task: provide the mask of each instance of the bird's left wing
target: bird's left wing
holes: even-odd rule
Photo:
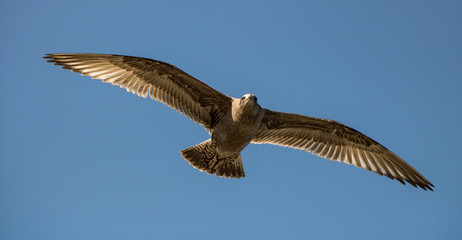
[[[265,109],[265,113],[259,130],[256,136],[252,139],[252,143],[260,144],[265,143],[279,145],[307,151],[324,158],[349,164],[386,176],[392,179],[396,179],[402,183],[406,181],[414,186],[418,186],[425,190],[432,190],[433,185],[424,177],[406,162],[383,146],[370,138],[355,130],[349,127],[334,121],[293,114],[272,111]]]
[[[60,65],[65,69],[70,69],[74,72],[110,83],[124,88],[128,91],[143,97],[148,95],[152,98],[161,102],[184,114],[196,122],[209,129],[213,127],[231,107],[231,98],[219,92],[170,64],[150,59],[120,55],[67,53],[65,54],[47,54],[46,58],[55,65]]]

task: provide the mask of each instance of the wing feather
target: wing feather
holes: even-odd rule
[[[316,118],[294,114],[271,111],[266,109],[259,131],[256,136],[252,139],[252,143],[261,144],[265,143],[284,146],[307,151],[324,158],[349,164],[375,172],[380,175],[395,179],[404,184],[407,182],[416,187],[419,187],[425,190],[432,190],[433,185],[428,180],[402,159],[372,139],[353,129],[337,122],[330,120]]]
[[[194,121],[210,130],[229,110],[231,106],[231,98],[217,91],[172,65],[159,61],[143,58],[118,55],[98,54],[82,54],[71,53],[67,54],[47,54],[44,58],[51,59],[46,62],[51,62],[55,65],[60,65],[64,69],[69,69],[75,72],[119,86],[133,93],[145,98],[149,95],[151,98],[161,102],[186,115]],[[201,99],[208,99],[208,101],[201,101]]]

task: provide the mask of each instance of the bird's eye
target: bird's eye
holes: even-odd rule
[[[245,96],[243,96],[242,95],[241,100],[244,100],[245,98]]]

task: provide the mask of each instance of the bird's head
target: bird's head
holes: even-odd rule
[[[248,109],[247,111],[251,110],[257,112],[261,109],[260,105],[257,102],[257,98],[255,95],[251,94],[244,94],[238,102],[241,109]]]
[[[243,104],[245,105],[249,103],[250,102],[254,104],[257,104],[257,97],[255,95],[251,94],[246,94],[242,96],[240,100],[240,104],[243,105]]]
[[[251,94],[245,94],[239,99],[235,98],[233,101],[233,105],[232,109],[233,117],[234,119],[249,118],[253,118],[260,113],[262,108],[260,106],[257,102],[257,97]]]

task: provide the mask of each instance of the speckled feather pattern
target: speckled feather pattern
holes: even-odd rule
[[[212,138],[202,143],[182,151],[182,156],[195,167],[208,173],[226,177],[244,177],[240,152],[249,143],[261,144],[266,143],[304,150],[324,158],[353,165],[399,181],[404,184],[407,182],[414,186],[427,190],[432,190],[433,185],[424,177],[406,162],[386,148],[363,134],[349,127],[334,121],[288,113],[277,112],[261,108],[255,96],[247,94],[240,100],[224,95],[172,65],[167,63],[151,59],[118,55],[100,54],[87,54],[72,53],[68,54],[48,54],[44,57],[50,62],[86,76],[116,85],[142,97],[150,97],[167,105],[185,115],[208,130]],[[244,100],[251,102],[245,106],[234,106],[235,102]],[[247,112],[249,105],[252,110]]]

